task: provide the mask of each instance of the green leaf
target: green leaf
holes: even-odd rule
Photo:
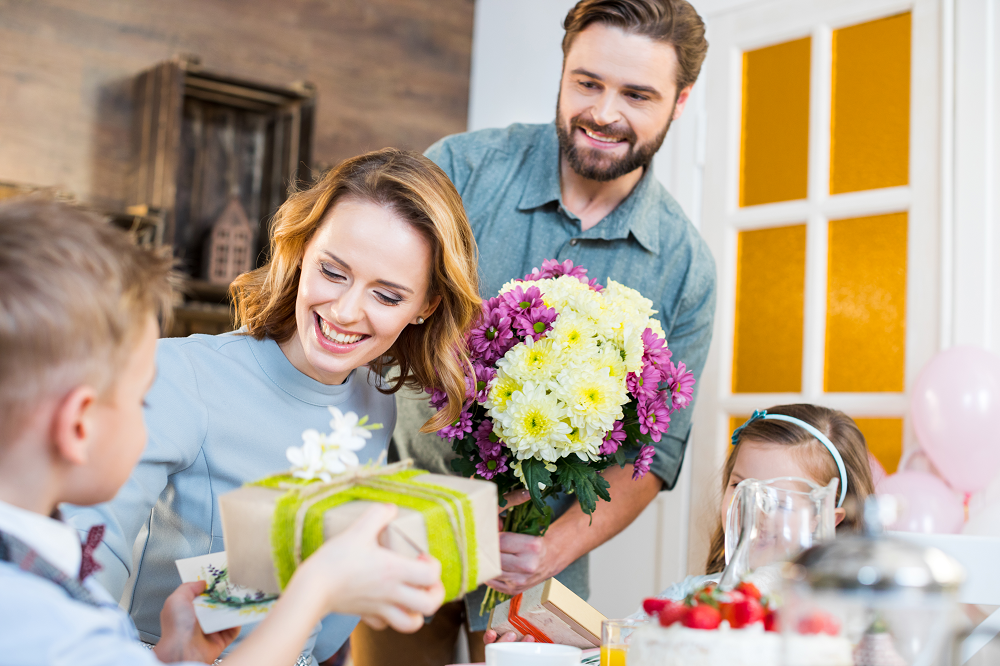
[[[541,511],[545,506],[542,500],[542,492],[538,484],[540,483],[547,487],[552,485],[551,473],[545,467],[545,463],[534,458],[523,459],[521,468],[525,483],[534,504]]]
[[[582,510],[588,515],[592,515],[597,505],[598,498],[610,501],[610,495],[606,490],[611,486],[606,480],[587,464],[572,457],[568,457],[559,462],[556,474],[558,481],[567,492],[574,492],[577,496]]]
[[[458,475],[466,478],[470,478],[476,474],[476,466],[474,462],[463,456],[454,458],[451,462],[451,467]]]
[[[622,469],[625,465],[627,460],[624,452],[621,446],[614,452],[613,457],[614,463],[619,465]]]

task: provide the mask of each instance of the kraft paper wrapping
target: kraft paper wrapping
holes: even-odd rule
[[[230,580],[239,585],[260,590],[268,594],[280,594],[281,587],[273,558],[272,535],[272,520],[277,502],[288,491],[283,489],[249,485],[222,495],[219,499],[223,532],[228,560]],[[501,574],[497,517],[498,500],[496,486],[491,482],[444,475],[422,474],[411,479],[407,483],[439,486],[465,494],[471,505],[475,532],[476,586]],[[400,507],[398,517],[380,534],[379,543],[392,551],[412,557],[429,552],[427,532],[423,515],[418,511]],[[323,514],[323,540],[333,538],[349,527],[373,502],[357,500],[331,508]]]
[[[601,646],[601,624],[605,617],[582,599],[556,580],[552,578],[523,592],[518,615],[546,635],[554,643],[587,649]],[[525,635],[509,622],[510,599],[492,609],[488,626],[500,635],[514,631],[519,641]]]

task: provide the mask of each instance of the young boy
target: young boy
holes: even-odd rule
[[[157,317],[170,311],[170,261],[134,246],[122,233],[67,206],[50,202],[23,200],[0,205],[0,662],[15,664],[126,664],[130,666],[187,661],[211,662],[236,638],[238,628],[205,636],[194,617],[192,601],[204,588],[204,583],[183,584],[168,599],[161,615],[162,637],[152,652],[142,648],[130,619],[90,575],[96,568],[90,555],[100,542],[100,527],[91,530],[82,548],[77,531],[59,520],[57,507],[62,501],[85,506],[110,500],[129,476],[145,445],[142,400],[154,378]],[[314,624],[331,612],[359,615],[370,625],[411,632],[423,625],[422,616],[434,614],[443,599],[439,562],[431,559],[409,560],[377,546],[377,535],[395,515],[394,506],[374,507],[349,530],[323,546],[301,565],[268,617],[226,659],[226,665],[294,663]]]

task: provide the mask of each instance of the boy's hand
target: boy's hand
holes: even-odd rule
[[[400,632],[411,633],[423,626],[423,617],[435,614],[444,599],[444,588],[440,581],[441,567],[437,560],[426,555],[413,559],[396,554],[378,544],[379,533],[396,517],[397,509],[392,505],[379,505],[369,509],[349,528],[323,545],[300,566],[293,579],[299,586],[325,595],[324,604],[327,613],[333,612],[358,615],[369,625],[378,628],[389,626]]]
[[[201,661],[208,664],[213,663],[227,646],[233,642],[239,633],[240,627],[235,627],[211,634],[203,633],[194,612],[193,601],[206,587],[205,581],[181,584],[167,599],[160,615],[162,637],[154,648],[154,653],[161,662],[169,663],[181,661]]]

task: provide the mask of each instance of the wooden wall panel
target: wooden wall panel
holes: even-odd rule
[[[466,128],[474,0],[160,0],[152,3],[123,0],[0,0],[0,180],[59,187],[100,205],[121,206],[129,193],[131,146],[132,79],[136,74],[178,53],[198,54],[205,69],[278,85],[306,79],[318,87],[313,163],[326,167],[363,151],[389,146],[421,150],[443,136]]]

